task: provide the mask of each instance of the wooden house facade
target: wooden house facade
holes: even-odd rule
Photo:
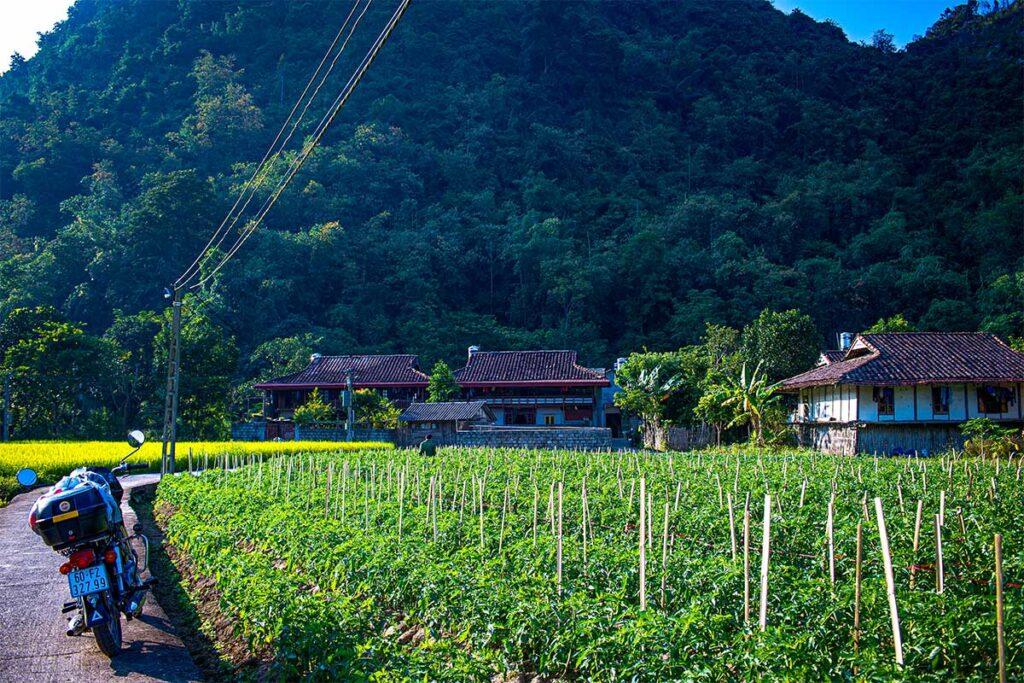
[[[463,400],[484,401],[493,413],[498,426],[560,426],[603,427],[605,419],[601,392],[612,384],[604,372],[579,365],[575,351],[561,350],[515,351],[482,351],[470,346],[466,365],[455,372],[456,381],[461,388]]]
[[[468,401],[462,402],[412,403],[399,418],[399,425],[396,435],[396,443],[400,446],[411,446],[420,442],[429,434],[439,444],[453,444],[457,442],[458,432],[475,426],[487,426],[495,423],[495,415],[484,401]]]
[[[308,366],[299,372],[254,385],[264,392],[264,416],[269,419],[291,420],[295,409],[305,403],[314,389],[319,389],[322,400],[333,406],[339,419],[344,420],[346,410],[342,399],[351,372],[353,390],[370,389],[379,391],[401,409],[425,398],[429,377],[420,370],[417,355],[360,355],[326,356],[314,354]]]
[[[962,444],[959,427],[966,420],[983,417],[1011,426],[1024,426],[1022,399],[1024,392],[1024,354],[1014,351],[993,335],[977,333],[890,333],[858,335],[841,357],[832,352],[826,352],[816,368],[780,382],[780,390],[797,396],[796,408],[790,417],[802,444],[837,453],[871,452],[886,453],[932,452]]]

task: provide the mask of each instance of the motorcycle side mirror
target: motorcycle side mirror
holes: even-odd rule
[[[16,473],[16,479],[21,486],[28,487],[32,486],[37,483],[38,479],[37,473],[33,470],[29,468],[23,468]]]
[[[127,438],[128,444],[132,447],[137,449],[145,443],[145,434],[140,430],[133,430],[128,433]]]

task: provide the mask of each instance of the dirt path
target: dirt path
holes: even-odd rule
[[[69,599],[67,581],[58,571],[63,557],[49,548],[28,528],[28,513],[39,491],[16,496],[7,507],[0,509],[0,673],[0,681],[97,681],[114,679],[128,681],[200,681],[201,676],[181,641],[174,632],[163,610],[150,595],[140,619],[123,623],[124,650],[112,661],[99,652],[91,633],[76,638],[64,635],[66,620],[60,612],[64,601]],[[127,526],[130,530],[136,520],[129,504],[129,488],[154,483],[157,475],[136,475],[122,478],[126,493],[122,508]]]

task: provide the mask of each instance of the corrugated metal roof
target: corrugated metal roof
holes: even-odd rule
[[[609,382],[602,374],[578,364],[576,352],[567,350],[542,350],[538,351],[473,351],[466,366],[455,372],[456,381],[463,386],[473,386],[525,384],[575,385],[607,386]]]
[[[992,334],[959,332],[951,333],[917,332],[910,333],[862,334],[841,361],[818,367],[782,381],[779,386],[784,389],[797,389],[817,385],[857,384],[881,386],[958,382],[1024,382],[1024,355],[1014,351]]]
[[[354,388],[394,387],[426,387],[430,378],[418,368],[418,356],[412,355],[345,355],[343,356],[321,356],[312,360],[306,368],[299,372],[255,385],[259,389],[284,388],[306,388],[345,385],[347,372],[351,370],[353,374]]]
[[[492,420],[493,416],[483,401],[467,402],[412,403],[398,419],[404,422],[433,422],[456,421],[470,421],[482,419]]]

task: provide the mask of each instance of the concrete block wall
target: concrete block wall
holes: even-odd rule
[[[456,441],[458,446],[475,447],[537,449],[597,450],[606,450],[613,447],[611,430],[607,428],[572,428],[554,429],[536,428],[492,429],[482,428],[457,432]]]
[[[266,425],[262,422],[248,422],[244,423],[233,423],[231,426],[231,439],[237,441],[261,441],[265,440],[266,430]]]
[[[347,441],[347,432],[344,427],[322,426],[295,426],[295,441]],[[358,428],[353,431],[353,440],[359,442],[366,442],[371,441],[393,443],[395,439],[395,430]]]

